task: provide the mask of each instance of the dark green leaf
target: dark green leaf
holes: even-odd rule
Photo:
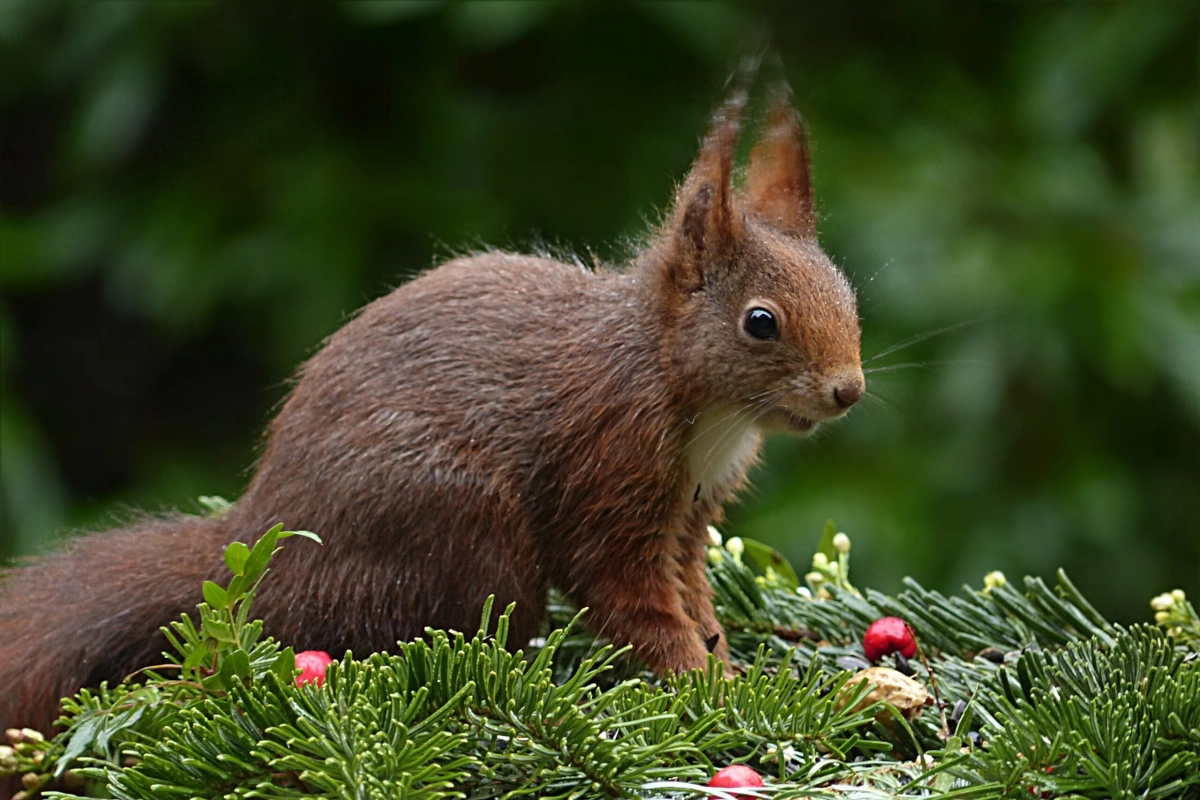
[[[755,540],[744,538],[740,539],[744,546],[744,555],[748,557],[756,567],[765,572],[769,566],[791,589],[800,585],[799,579],[791,565],[779,552],[769,546]]]
[[[252,675],[249,658],[246,652],[241,650],[234,650],[223,657],[220,664],[218,673],[221,677],[223,684],[228,687],[233,685],[233,677],[245,682],[249,681]]]
[[[294,681],[295,677],[298,673],[295,663],[295,653],[292,647],[287,647],[280,652],[272,663],[270,669],[279,679],[284,685],[289,685]]]

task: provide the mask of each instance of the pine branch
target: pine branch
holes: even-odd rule
[[[1111,647],[1096,640],[1074,643],[1059,652],[1028,652],[1018,660],[1014,669],[1005,669],[978,707],[990,747],[974,760],[981,775],[1003,784],[1010,793],[1018,794],[1030,785],[1039,791],[1099,798],[1173,798],[1200,794],[1200,736],[1200,661],[1183,657],[1161,631],[1144,625],[1119,630]]]
[[[848,579],[849,539],[828,529],[805,585],[768,546],[731,540],[710,550],[709,574],[740,676],[728,680],[712,669],[660,680],[645,672],[627,654],[597,641],[577,624],[583,615],[555,596],[548,610],[554,629],[526,652],[506,650],[510,607],[490,632],[490,602],[473,637],[431,630],[424,639],[398,644],[396,654],[334,662],[321,684],[295,685],[292,652],[262,635],[248,608],[281,531],[274,529],[251,550],[227,552],[233,577],[228,586],[206,585],[196,625],[187,617],[171,626],[173,668],[144,671],[135,683],[83,692],[65,703],[67,730],[51,743],[14,731],[0,755],[0,770],[24,772],[30,797],[55,775],[123,800],[178,797],[285,798],[697,797],[714,795],[702,785],[717,767],[743,761],[773,779],[757,796],[770,798],[1025,797],[1031,792],[1083,798],[1200,798],[1200,659],[1186,649],[1192,609],[1180,592],[1154,599],[1159,623],[1172,637],[1146,625],[1126,630],[1104,621],[1061,573],[1053,590],[1038,579],[1025,579],[1022,592],[993,573],[983,589],[948,598],[908,580],[897,597],[855,589]],[[934,713],[907,721],[885,701],[867,703],[868,683],[849,679],[866,663],[860,637],[869,624],[885,614],[905,618],[921,644],[949,710],[949,739]],[[910,666],[918,683],[930,684],[926,666]]]

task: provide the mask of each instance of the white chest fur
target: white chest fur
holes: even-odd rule
[[[686,453],[690,479],[685,486],[687,500],[713,499],[723,503],[725,494],[739,482],[757,455],[762,436],[752,423],[753,415],[735,407],[716,409],[701,413],[692,423],[693,429]]]

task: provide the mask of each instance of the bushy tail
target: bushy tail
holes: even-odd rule
[[[203,580],[218,573],[225,536],[221,519],[179,515],[77,539],[62,552],[0,574],[0,728],[27,726],[48,732],[59,713],[59,699],[86,685],[118,681],[134,670],[160,662],[168,643],[157,629],[196,607]]]

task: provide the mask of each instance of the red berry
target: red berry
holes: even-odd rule
[[[752,769],[744,765],[731,765],[720,770],[711,778],[707,785],[709,787],[728,789],[762,787],[764,784],[759,774]]]
[[[300,670],[300,674],[295,678],[297,686],[315,681],[318,686],[323,684],[326,669],[333,660],[328,652],[322,651],[309,650],[300,652],[295,654],[296,667]]]
[[[870,625],[864,634],[863,643],[866,658],[873,663],[888,654],[899,652],[906,658],[912,657],[916,651],[916,641],[910,629],[902,619],[895,617],[885,617],[877,620]]]

